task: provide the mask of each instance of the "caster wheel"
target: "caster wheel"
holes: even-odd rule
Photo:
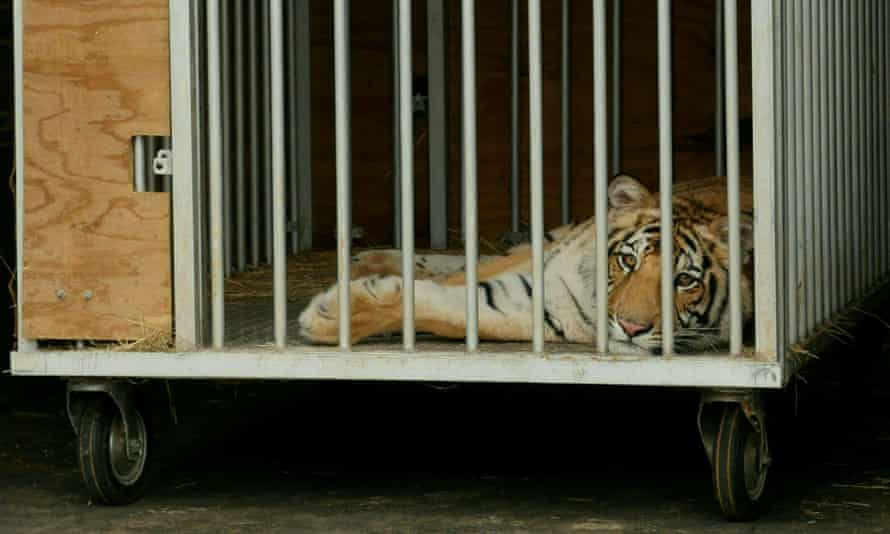
[[[755,429],[745,415],[740,405],[731,402],[724,409],[714,442],[713,465],[713,475],[716,497],[724,515],[729,521],[742,521],[754,518],[757,514],[765,486],[769,460],[763,455],[763,429]]]
[[[120,505],[132,503],[141,497],[145,488],[149,450],[148,432],[144,420],[139,412],[135,412],[136,428],[131,430],[130,441],[131,450],[129,456],[126,449],[124,423],[116,405],[109,397],[102,395],[86,406],[82,415],[78,436],[79,467],[88,492],[93,500],[109,505]]]

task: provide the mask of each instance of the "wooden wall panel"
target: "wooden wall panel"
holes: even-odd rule
[[[143,336],[145,326],[169,330],[171,326],[171,280],[169,195],[161,193],[133,193],[131,170],[131,137],[135,135],[169,135],[169,72],[167,0],[24,0],[25,217],[24,284],[24,329],[28,338],[85,339],[123,339]]]

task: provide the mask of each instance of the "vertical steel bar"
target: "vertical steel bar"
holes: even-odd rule
[[[842,241],[844,245],[843,263],[844,267],[844,304],[848,304],[853,297],[855,276],[853,270],[853,244],[855,239],[853,219],[854,193],[853,187],[854,183],[853,156],[852,140],[853,136],[853,96],[852,37],[852,7],[847,3],[843,3],[842,15],[844,23],[842,33],[844,39],[840,48],[844,67],[841,76],[843,80],[843,123],[840,129],[843,133],[844,179],[844,184],[842,188],[843,236]]]
[[[212,342],[214,348],[222,348],[224,343],[224,251],[223,218],[224,186],[222,165],[223,161],[223,109],[221,93],[221,75],[220,0],[210,0],[207,4],[207,53],[208,85],[207,89],[208,107],[208,128],[209,144],[208,148],[210,191],[211,277],[212,311]]]
[[[181,178],[172,183],[172,255],[173,265],[175,338],[177,350],[188,351],[201,346],[204,340],[203,319],[204,271],[200,243],[203,220],[198,209],[201,196],[200,184],[205,178],[200,161],[199,140],[201,136],[201,108],[199,99],[200,59],[198,2],[183,2],[179,0],[168,0],[169,25],[171,124],[172,141],[176,144],[173,156],[173,174]]]
[[[783,56],[785,80],[783,88],[783,114],[784,126],[783,130],[785,145],[783,150],[785,171],[784,188],[784,205],[786,233],[783,237],[784,251],[786,258],[785,270],[786,282],[786,323],[787,345],[797,342],[797,260],[795,240],[797,223],[795,178],[797,173],[797,163],[795,149],[795,119],[793,115],[797,64],[794,55],[797,41],[795,23],[795,6],[792,0],[783,0],[784,14]]]
[[[462,143],[464,196],[463,203],[464,237],[465,241],[466,319],[466,348],[471,352],[478,350],[478,274],[477,177],[476,126],[476,77],[475,46],[475,0],[462,0]]]
[[[401,154],[401,166],[402,260],[403,349],[407,351],[413,351],[415,347],[414,273],[415,262],[414,245],[414,194],[413,119],[412,84],[413,78],[412,55],[412,17],[411,0],[400,0],[398,33],[399,37],[399,52],[400,106],[399,110]]]
[[[447,61],[447,3],[443,0],[427,0],[427,39],[429,95],[429,176],[430,184],[429,195],[430,211],[429,215],[431,248],[442,249],[447,248],[447,202],[448,166]],[[409,145],[409,149],[413,149],[413,145]]]
[[[724,0],[715,0],[715,106],[714,125],[715,135],[714,139],[715,151],[715,176],[722,176],[726,175],[725,136],[726,118],[724,108],[724,77],[725,73],[724,64]]]
[[[393,108],[392,119],[393,173],[394,219],[393,223],[394,247],[401,247],[401,222],[402,218],[401,207],[401,178],[402,174],[401,163],[401,153],[400,112],[401,107],[400,100],[400,64],[399,35],[398,31],[399,25],[399,10],[400,0],[392,0],[392,88]]]
[[[607,196],[608,174],[608,166],[606,86],[606,7],[605,0],[594,0],[592,17],[593,37],[593,79],[594,101],[594,155],[596,250],[596,323],[597,349],[600,354],[606,354],[608,350],[608,271],[604,267],[608,265],[607,241],[608,237],[608,200]]]
[[[145,136],[135,136],[132,138],[133,158],[133,162],[132,166],[134,175],[134,190],[137,192],[146,192],[146,165],[147,167],[145,148]]]
[[[283,0],[269,0],[269,40],[268,57],[270,86],[270,123],[272,166],[271,183],[272,189],[273,247],[273,281],[274,333],[275,345],[280,348],[285,347],[287,340],[287,273],[286,204],[285,111],[284,87],[285,83],[284,30],[284,9]]]
[[[446,5],[443,0],[427,0],[427,42],[428,112],[429,121],[428,136],[429,162],[429,199],[430,247],[436,249],[447,248],[447,178],[448,174],[447,111],[446,52],[447,48]]]
[[[232,15],[232,2],[228,0],[221,0],[220,7],[220,61],[222,114],[222,155],[223,159],[221,169],[223,177],[223,200],[225,276],[229,277],[232,273],[235,236],[232,205],[233,201],[233,188],[232,157],[233,151],[232,128],[232,68],[231,57],[232,41],[231,37]],[[162,176],[155,175],[156,190],[161,190]],[[152,159],[156,153],[160,143],[155,141],[152,152]]]
[[[232,112],[234,116],[233,140],[235,164],[235,192],[236,244],[235,263],[238,271],[246,271],[247,261],[247,226],[248,222],[247,203],[247,192],[246,159],[245,148],[247,144],[245,125],[245,82],[244,77],[245,71],[244,22],[244,3],[235,0],[233,13],[234,23],[234,67],[233,71],[234,83],[234,95]]]
[[[511,0],[510,60],[510,122],[511,162],[510,166],[511,178],[510,184],[511,202],[511,231],[517,234],[520,230],[520,155],[519,70],[519,35],[520,31],[519,18],[519,0]]]
[[[816,324],[821,324],[827,317],[826,305],[828,292],[827,285],[828,280],[826,270],[827,258],[826,229],[827,210],[826,179],[826,164],[828,148],[826,144],[827,127],[827,106],[826,91],[827,79],[824,73],[827,62],[827,54],[825,39],[827,31],[825,27],[825,9],[824,0],[817,0],[813,5],[816,21],[812,31],[815,42],[814,59],[814,72],[815,78],[813,86],[816,92],[814,124],[816,148],[813,153],[816,166],[814,176],[816,201],[814,205],[816,238],[815,245],[815,258]]]
[[[529,103],[529,140],[531,192],[530,197],[532,262],[533,285],[532,289],[533,313],[533,349],[537,354],[544,351],[544,322],[545,304],[544,285],[543,164],[543,123],[542,96],[543,78],[542,74],[541,25],[540,0],[529,0],[528,7]]]
[[[262,158],[260,139],[260,119],[261,115],[260,104],[260,93],[261,89],[260,74],[260,49],[259,45],[260,35],[258,11],[257,6],[252,3],[246,3],[247,15],[246,19],[248,30],[246,53],[248,62],[249,95],[248,102],[250,171],[249,175],[250,195],[249,226],[250,244],[250,260],[253,265],[259,265],[261,261],[261,226],[262,222],[261,185],[263,179]]]
[[[610,168],[612,176],[620,174],[622,165],[622,63],[621,59],[622,53],[622,0],[613,0],[612,8],[611,79],[611,149]]]
[[[299,211],[299,170],[300,162],[299,155],[298,140],[303,134],[299,125],[300,89],[298,85],[298,57],[300,53],[297,35],[297,26],[300,22],[298,18],[298,4],[304,3],[299,1],[285,2],[284,9],[285,38],[286,60],[285,74],[286,84],[285,94],[291,95],[286,104],[286,140],[287,152],[286,159],[287,181],[287,195],[288,203],[286,220],[289,224],[288,233],[288,253],[295,254],[300,250]]]
[[[804,100],[803,130],[804,134],[804,155],[805,169],[803,177],[805,246],[804,260],[806,265],[804,281],[806,292],[806,315],[805,332],[811,333],[816,323],[816,287],[815,270],[816,265],[815,244],[816,238],[814,214],[816,196],[814,174],[816,169],[814,163],[816,156],[815,130],[813,118],[815,111],[813,104],[814,96],[813,72],[814,62],[814,29],[815,11],[812,7],[812,3],[808,0],[803,19],[804,42],[803,47],[803,73],[804,85],[801,93]]]
[[[271,116],[272,111],[271,98],[271,75],[270,44],[269,40],[271,23],[269,0],[259,1],[260,11],[261,32],[260,46],[262,61],[262,93],[263,113],[262,130],[263,192],[263,201],[265,257],[270,264],[274,262],[273,210],[272,205],[273,200],[272,141]]]
[[[876,243],[874,239],[873,196],[872,186],[873,180],[873,115],[874,111],[872,107],[872,68],[873,50],[871,40],[872,25],[871,0],[864,0],[863,4],[861,37],[863,41],[863,50],[861,59],[864,65],[863,100],[863,162],[864,166],[863,185],[863,217],[865,221],[863,237],[868,245],[863,247],[864,252],[863,261],[865,269],[864,291],[870,289],[873,281],[874,273],[874,260],[876,248]]]
[[[806,278],[807,260],[805,236],[806,220],[806,208],[804,199],[807,193],[804,183],[806,148],[803,116],[805,112],[804,99],[806,73],[803,68],[806,31],[804,22],[806,14],[802,0],[796,0],[795,11],[795,85],[792,97],[795,104],[795,157],[796,162],[795,189],[794,201],[797,206],[796,213],[797,218],[795,243],[797,247],[797,272],[795,300],[798,311],[797,316],[798,320],[797,335],[792,343],[800,340],[805,335],[807,326],[806,299]]]
[[[754,257],[754,278],[757,282],[754,288],[755,340],[755,353],[784,365],[786,304],[783,280],[784,259],[783,244],[784,232],[777,232],[776,228],[784,228],[782,200],[784,196],[783,150],[780,144],[784,134],[782,103],[783,65],[783,29],[784,15],[780,10],[783,3],[779,0],[767,0],[751,4],[751,48],[753,149],[752,167],[754,204],[758,215],[753,223],[754,239],[759,251]]]
[[[334,0],[334,75],[337,201],[338,293],[339,333],[339,347],[347,351],[351,345],[351,309],[350,286],[351,242],[351,114],[350,98],[351,88],[350,63],[350,31],[349,2],[345,0]]]
[[[24,195],[25,189],[24,114],[24,69],[23,62],[24,32],[25,26],[23,0],[13,0],[13,35],[15,111],[15,127],[16,131],[15,160],[16,240],[17,244],[16,259],[16,322],[17,348],[19,352],[33,351],[37,349],[36,341],[29,339],[25,336],[23,309],[25,305],[23,286],[23,280],[25,276],[24,261],[24,218],[25,208]]]
[[[868,24],[869,26],[868,41],[869,58],[868,71],[870,76],[869,85],[869,105],[870,109],[868,114],[869,122],[869,186],[868,199],[870,204],[869,215],[869,225],[870,231],[869,242],[873,244],[869,247],[870,253],[870,288],[874,287],[879,278],[880,270],[879,264],[881,250],[879,234],[879,211],[880,207],[878,203],[879,193],[878,183],[879,137],[879,109],[876,102],[880,98],[878,92],[878,45],[876,36],[878,15],[875,0],[869,0]]]
[[[840,182],[840,169],[838,165],[838,138],[837,129],[840,123],[837,114],[837,101],[838,97],[837,84],[837,21],[838,17],[837,8],[837,3],[829,0],[826,4],[827,38],[825,45],[828,50],[828,61],[826,74],[828,110],[826,120],[828,124],[828,170],[826,176],[826,188],[824,193],[828,198],[828,217],[827,228],[828,250],[826,254],[828,262],[828,318],[832,317],[838,310],[840,283],[840,279],[838,275],[838,186]]]
[[[295,16],[296,36],[295,53],[296,99],[297,115],[296,119],[297,149],[296,163],[297,171],[298,199],[297,219],[298,247],[302,250],[310,250],[313,246],[313,186],[312,163],[312,62],[311,21],[310,0],[297,0],[293,5]]]
[[[738,91],[738,75],[737,0],[725,0],[724,10],[725,54],[726,77],[725,81],[726,97],[726,118],[728,123],[726,140],[728,183],[729,258],[730,300],[730,354],[740,356],[742,348],[742,328],[741,273],[742,268],[740,190],[739,192],[740,152],[738,134],[739,114]]]
[[[880,169],[878,177],[881,185],[881,190],[879,195],[880,209],[877,222],[881,232],[881,274],[882,280],[887,278],[888,262],[890,262],[890,244],[888,240],[890,222],[887,217],[890,212],[890,201],[887,197],[888,186],[887,182],[890,178],[890,170],[887,165],[887,159],[890,154],[890,148],[887,144],[887,130],[888,126],[887,121],[883,120],[879,123],[881,135],[880,143],[878,149],[881,155]],[[887,54],[887,34],[889,30],[887,22],[887,2],[878,2],[878,46],[880,57],[878,64],[878,74],[881,80],[878,92],[880,103],[878,117],[888,117],[887,101],[889,88],[887,86],[887,70],[889,61]]]
[[[571,69],[571,0],[562,0],[561,13],[561,146],[561,224],[568,224],[571,219],[571,200],[572,196],[571,165],[572,144],[571,119],[572,93],[571,82],[572,78]]]
[[[662,354],[668,355],[673,353],[674,302],[672,197],[673,179],[672,114],[671,15],[671,0],[659,0],[658,7],[658,83],[659,105],[659,163],[661,257]]]
[[[862,13],[860,7],[860,0],[852,0],[853,13],[852,17],[854,28],[852,36],[854,42],[851,48],[851,59],[854,67],[853,120],[853,141],[854,203],[855,210],[854,229],[854,247],[853,263],[855,270],[854,299],[858,300],[861,296],[864,284],[863,259],[863,244],[862,233],[864,229],[862,209],[863,205],[863,174],[864,170],[862,154],[864,141],[862,137],[863,121],[862,91],[864,74],[862,66]]]

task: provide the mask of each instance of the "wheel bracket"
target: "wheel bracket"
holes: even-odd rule
[[[68,416],[76,435],[79,431],[80,422],[85,404],[90,395],[97,394],[108,394],[115,404],[123,420],[125,437],[125,450],[128,458],[133,459],[138,458],[144,449],[145,444],[138,439],[138,432],[132,431],[138,428],[138,422],[136,418],[135,387],[132,383],[122,380],[72,380],[67,383],[67,400],[66,404]]]
[[[739,404],[748,421],[761,437],[760,450],[763,464],[768,466],[771,461],[769,450],[766,428],[764,424],[765,418],[765,411],[761,392],[749,390],[706,390],[702,394],[698,412],[698,425],[699,433],[709,461],[713,467],[714,442],[719,424],[722,405],[729,403]]]

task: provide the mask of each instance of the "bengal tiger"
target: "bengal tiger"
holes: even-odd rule
[[[727,345],[729,336],[728,231],[725,181],[712,178],[678,184],[673,191],[675,318],[675,352],[716,350]],[[608,189],[608,330],[610,352],[625,354],[661,354],[660,212],[657,198],[634,177],[624,174],[612,179]],[[545,337],[547,341],[592,344],[596,338],[596,269],[594,217],[579,223],[563,226],[548,233],[545,248]],[[478,267],[479,293],[478,333],[481,340],[526,341],[532,338],[532,270],[530,246],[522,244],[502,256],[481,256]],[[351,333],[353,343],[376,334],[399,332],[402,325],[401,258],[398,250],[365,251],[354,259],[351,286]],[[447,338],[464,338],[466,295],[463,256],[417,255],[415,266],[415,322],[417,331]],[[301,336],[311,342],[326,344],[337,342],[338,326],[337,285],[315,296],[299,318]],[[743,252],[742,295],[743,320],[751,321],[753,301],[750,262],[753,250],[752,205],[749,186],[742,189],[741,235]]]

